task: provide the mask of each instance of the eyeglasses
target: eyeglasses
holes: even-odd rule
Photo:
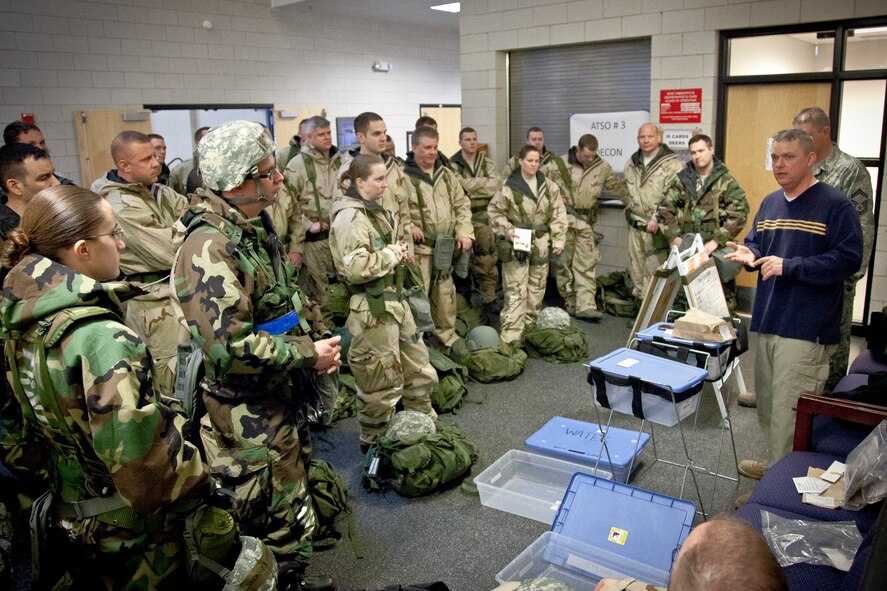
[[[104,236],[112,236],[116,240],[123,240],[124,232],[122,228],[117,225],[111,232],[107,233],[99,234],[86,237],[84,240],[89,240],[98,238]]]
[[[276,162],[275,162],[269,172],[265,173],[258,172],[257,176],[261,179],[272,179],[278,171],[276,166]]]

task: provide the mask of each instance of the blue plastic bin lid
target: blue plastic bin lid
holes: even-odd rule
[[[695,367],[679,362],[626,348],[621,348],[586,364],[590,367],[601,371],[606,375],[627,379],[631,377],[637,378],[644,382],[671,389],[675,393],[683,392],[697,385],[708,377],[708,370]]]
[[[535,433],[525,440],[526,447],[546,453],[573,459],[585,464],[594,463],[601,454],[601,469],[607,469],[608,464],[619,469],[628,469],[636,448],[639,455],[650,438],[649,434],[612,427],[607,432],[607,454],[602,451],[601,433],[599,424],[557,416],[549,421]]]
[[[650,342],[656,340],[662,340],[669,343],[690,347],[702,345],[704,348],[719,351],[732,346],[733,340],[722,342],[694,341],[672,336],[673,323],[660,322],[652,325],[636,334],[636,338],[641,341]]]
[[[554,520],[551,531],[586,544],[593,556],[568,556],[566,551],[559,557],[557,547],[551,550],[548,559],[553,559],[567,567],[587,562],[611,571],[659,586],[667,585],[672,564],[691,529],[696,510],[694,503],[578,472],[573,477]]]

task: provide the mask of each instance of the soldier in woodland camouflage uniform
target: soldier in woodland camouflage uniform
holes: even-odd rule
[[[436,419],[430,398],[437,376],[407,303],[399,298],[400,263],[408,253],[407,243],[392,238],[394,229],[391,215],[378,202],[387,187],[385,163],[377,156],[360,155],[353,160],[349,172],[351,183],[345,194],[333,205],[330,243],[339,273],[353,293],[346,326],[353,335],[348,361],[358,389],[357,408],[361,428],[360,443],[366,447],[384,433],[398,401],[402,398],[405,407]]]
[[[830,120],[827,114],[817,106],[801,110],[795,117],[792,126],[809,132],[814,141],[814,148],[817,158],[813,171],[816,179],[836,188],[850,200],[859,216],[863,234],[863,260],[859,271],[845,281],[845,285],[841,323],[841,340],[830,359],[830,369],[826,389],[830,391],[847,372],[849,357],[850,338],[856,283],[867,273],[874,239],[875,223],[873,211],[873,192],[870,174],[864,165],[854,157],[842,151],[831,140]]]
[[[51,502],[41,497],[34,506],[48,509],[49,534],[38,543],[51,560],[43,562],[40,584],[57,589],[179,590],[187,587],[182,531],[183,519],[210,490],[208,471],[196,449],[182,438],[183,419],[162,403],[151,382],[151,358],[142,340],[121,322],[120,302],[134,293],[130,284],[108,282],[119,274],[119,252],[124,246],[111,207],[96,194],[77,187],[63,186],[45,190],[32,200],[19,228],[10,234],[6,261],[12,267],[3,285],[2,321],[7,347],[11,397],[2,407],[2,462],[23,478],[32,479],[38,471],[48,475]]]
[[[473,246],[472,269],[480,291],[482,303],[489,315],[496,312],[495,302],[499,282],[498,261],[496,253],[496,238],[489,221],[487,206],[505,180],[497,174],[493,162],[487,159],[486,154],[477,150],[477,133],[473,128],[467,127],[459,131],[459,142],[462,149],[453,155],[449,162],[449,166],[456,174],[471,204],[472,222],[475,234],[475,241]]]
[[[157,385],[165,395],[174,390],[178,345],[185,333],[170,309],[170,291],[168,278],[175,253],[183,238],[183,234],[175,229],[175,223],[187,205],[187,199],[167,186],[156,183],[161,164],[154,158],[154,151],[149,137],[134,131],[123,131],[112,141],[112,155],[118,168],[107,172],[107,183],[101,187],[101,193],[113,207],[120,225],[129,241],[128,247],[121,255],[121,269],[128,279],[148,292],[128,302],[126,308],[127,324],[138,331],[147,344],[155,361]]]
[[[596,286],[595,269],[601,257],[593,227],[597,220],[600,196],[604,186],[626,204],[629,199],[624,183],[615,174],[611,166],[597,155],[598,141],[594,135],[585,133],[567,154],[554,161],[558,168],[558,183],[563,191],[569,224],[563,264],[553,264],[555,279],[567,311],[579,318],[591,321],[598,321],[603,317],[595,302]]]
[[[656,126],[648,123],[640,126],[637,137],[639,148],[630,158],[624,167],[624,177],[630,198],[625,212],[629,227],[629,272],[634,285],[634,296],[642,300],[654,272],[664,260],[665,241],[658,227],[657,208],[673,178],[683,167],[682,163],[668,146],[661,144],[661,134]]]
[[[693,137],[689,142],[691,160],[667,188],[665,195],[658,208],[658,217],[662,232],[670,245],[681,246],[683,236],[687,234],[700,234],[709,255],[721,248],[725,248],[728,241],[734,241],[745,225],[749,210],[745,192],[723,163],[715,157],[711,137],[701,134]],[[736,304],[736,279],[721,277],[729,310],[734,311]]]
[[[199,145],[200,170],[207,190],[191,195],[191,207],[181,220],[189,230],[174,267],[175,293],[193,338],[205,354],[206,377],[201,385],[207,410],[202,435],[211,469],[235,495],[233,510],[245,534],[258,537],[275,552],[284,579],[302,570],[312,551],[311,537],[317,524],[307,486],[306,463],[300,444],[309,445],[305,416],[307,404],[314,394],[313,384],[302,384],[315,373],[334,372],[339,362],[339,337],[311,342],[306,318],[317,320],[317,311],[304,309],[294,283],[295,269],[279,246],[269,216],[264,211],[282,187],[283,177],[274,164],[274,144],[261,124],[233,120],[211,130]],[[277,319],[276,328],[264,324]]]
[[[309,119],[306,125],[307,140],[298,156],[291,159],[284,172],[287,190],[280,197],[271,210],[273,220],[291,260],[298,268],[304,263],[307,269],[312,298],[323,307],[327,323],[331,323],[332,317],[326,309],[328,277],[335,274],[335,267],[331,257],[329,243],[329,212],[336,190],[336,181],[341,159],[337,149],[332,143],[330,121],[317,115]]]

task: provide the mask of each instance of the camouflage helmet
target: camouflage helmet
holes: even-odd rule
[[[498,349],[500,345],[499,335],[493,327],[481,325],[472,329],[466,337],[466,343],[470,351],[486,348],[489,349]]]
[[[390,442],[397,443],[404,445],[411,445],[417,443],[428,435],[433,435],[436,431],[436,427],[433,420],[428,416],[420,412],[411,410],[405,410],[400,412],[395,413],[390,422],[384,437]]]
[[[556,579],[548,577],[543,577],[539,578],[526,580],[519,585],[514,591],[572,591],[572,588],[560,581]]]
[[[205,186],[216,191],[229,191],[241,185],[248,176],[258,172],[257,164],[274,153],[276,146],[265,128],[257,122],[241,120],[233,120],[211,129],[198,145],[199,168]]]
[[[547,307],[542,309],[537,320],[537,326],[545,328],[570,328],[571,323],[569,314],[563,309],[555,307]]]

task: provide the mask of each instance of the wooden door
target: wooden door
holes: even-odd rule
[[[308,106],[274,105],[274,114],[275,140],[279,153],[288,148],[289,143],[291,138],[298,133],[298,127],[300,122],[305,119],[315,116],[319,116],[326,117],[326,108],[315,106]],[[331,127],[335,127],[335,122],[331,122]],[[333,134],[335,144],[335,129],[333,129]]]
[[[768,139],[781,130],[791,128],[794,115],[804,107],[819,106],[828,112],[830,97],[830,83],[787,83],[781,84],[740,85],[727,87],[727,118],[725,132],[725,154],[719,155],[745,191],[749,202],[750,213],[745,227],[738,237],[740,241],[747,235],[760,204],[764,197],[779,188],[770,169],[766,170]],[[757,284],[757,275],[743,271],[737,278],[737,285],[754,288]]]
[[[458,136],[459,132],[462,127],[461,118],[461,106],[441,106],[436,107],[424,106],[420,108],[420,115],[433,117],[438,122],[438,131],[440,135],[438,150],[448,158],[461,148],[458,143]]]
[[[147,135],[152,132],[150,111],[138,109],[121,110],[103,109],[101,110],[78,110],[74,113],[80,159],[83,186],[89,187],[95,179],[105,175],[107,171],[115,167],[110,151],[111,143],[118,133],[127,130],[137,131]]]

